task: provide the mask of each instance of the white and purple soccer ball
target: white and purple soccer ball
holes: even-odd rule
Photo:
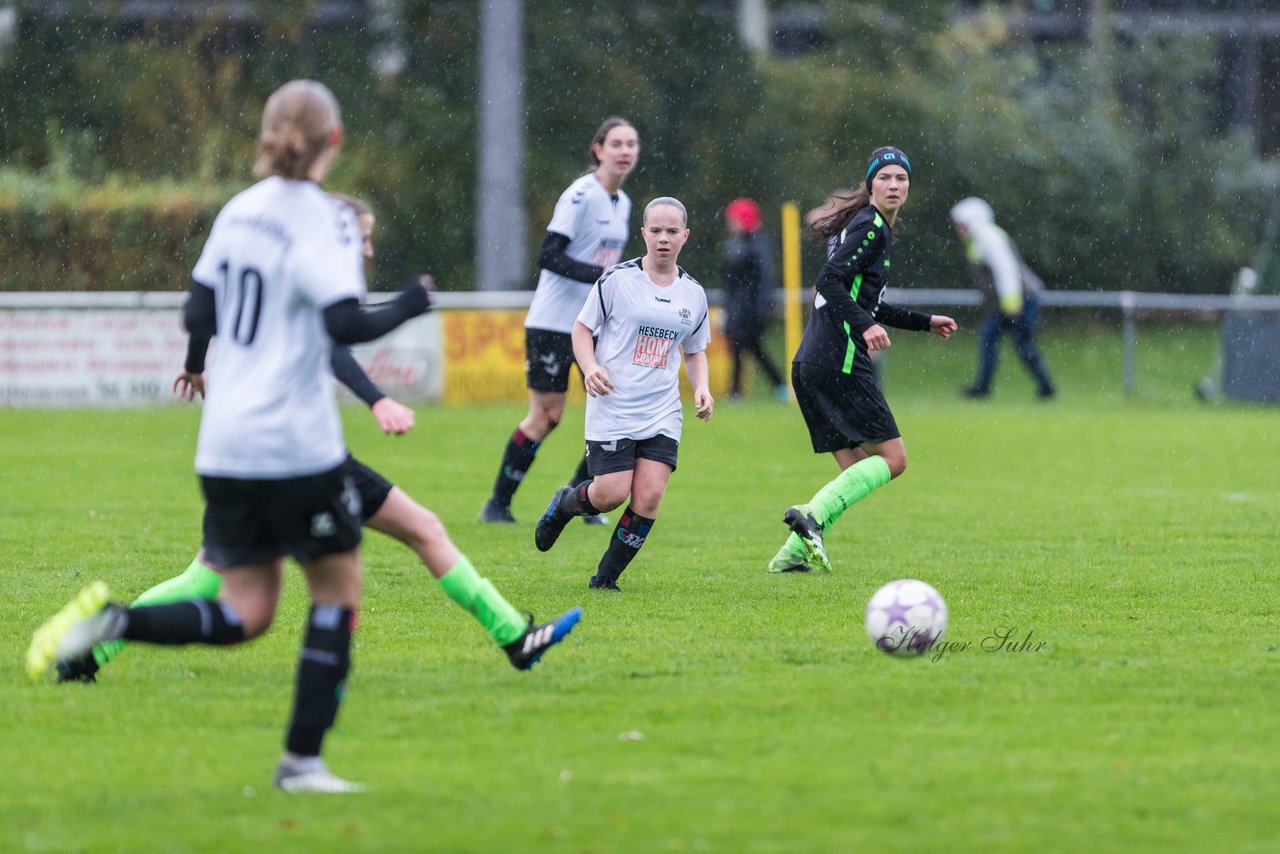
[[[929,650],[946,629],[948,617],[947,606],[937,590],[925,582],[913,579],[901,579],[886,584],[877,590],[870,600],[866,611],[865,626],[868,634],[878,649],[888,654],[902,656],[920,655]]]

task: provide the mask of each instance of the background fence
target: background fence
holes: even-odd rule
[[[169,386],[185,355],[185,339],[176,315],[186,295],[178,292],[0,293],[0,406],[79,406],[148,405],[169,401]],[[394,396],[407,400],[518,400],[523,398],[523,319],[532,291],[438,293],[435,300],[438,311],[412,322],[389,338],[356,348],[356,354],[373,377]],[[1122,378],[1126,394],[1134,393],[1137,373],[1137,320],[1165,315],[1195,315],[1208,324],[1222,322],[1221,373],[1223,390],[1230,396],[1249,400],[1280,401],[1280,296],[1228,296],[1130,292],[1046,291],[1042,296],[1043,307],[1115,315],[1123,338]],[[982,303],[979,291],[963,289],[890,289],[889,302],[920,307],[976,309]],[[723,385],[726,358],[717,318],[712,318],[717,333],[713,348],[713,386]],[[707,291],[714,307],[721,303],[721,291]],[[807,311],[810,291],[803,288],[799,298]],[[782,305],[787,295],[780,288],[776,303]],[[373,294],[371,300],[389,299],[390,294]]]

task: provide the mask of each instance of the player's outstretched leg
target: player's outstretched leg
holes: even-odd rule
[[[94,644],[120,636],[124,622],[119,613],[125,610],[122,606],[109,603],[109,590],[103,582],[97,581],[83,588],[72,601],[36,630],[26,655],[26,670],[31,679],[40,680],[52,671],[58,660],[78,657],[88,652]]]
[[[565,638],[581,619],[582,613],[580,608],[574,607],[550,622],[538,625],[533,624],[532,617],[524,635],[516,641],[503,647],[511,663],[518,670],[530,670],[548,649]]]
[[[481,577],[466,555],[459,554],[457,561],[447,572],[438,579],[438,583],[447,596],[475,618],[498,646],[504,647],[520,639],[526,634],[529,621],[501,595],[489,580]]]
[[[367,525],[400,541],[415,552],[436,580],[445,595],[475,619],[499,648],[503,648],[523,638],[528,631],[530,620],[510,603],[495,587],[491,581],[481,576],[468,557],[452,542],[439,517],[412,499],[400,489],[392,487],[377,512],[366,521]]]
[[[545,651],[568,634],[581,617],[581,611],[575,608],[550,623],[535,626],[532,618],[525,618],[495,589],[490,581],[481,577],[465,555],[460,555],[457,563],[439,579],[440,586],[449,597],[475,617],[505,653],[517,669],[526,670],[533,666]]]
[[[36,680],[59,662],[79,658],[101,643],[124,637],[130,640],[162,645],[181,645],[193,643],[224,646],[243,642],[246,636],[243,620],[229,603],[200,599],[131,608],[107,601],[108,591],[104,584],[97,582],[80,592],[74,601],[47,622],[36,632],[27,656],[28,673]]]
[[[130,608],[152,605],[167,604],[194,599],[216,599],[220,590],[222,578],[219,573],[205,565],[198,555],[183,573],[158,584],[144,592],[130,604]],[[85,682],[95,681],[97,671],[116,656],[128,645],[128,641],[122,637],[96,645],[89,653],[73,659],[59,660],[56,665],[58,682],[80,681]]]

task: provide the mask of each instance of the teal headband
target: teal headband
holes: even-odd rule
[[[893,148],[887,148],[876,155],[869,162],[865,177],[866,189],[870,190],[872,181],[876,173],[887,166],[894,165],[900,166],[911,176],[911,166],[906,154],[899,149]]]

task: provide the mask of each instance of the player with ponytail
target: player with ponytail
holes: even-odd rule
[[[811,229],[828,243],[830,254],[817,278],[815,305],[792,365],[793,389],[816,453],[831,453],[842,472],[805,503],[788,508],[783,517],[792,533],[767,567],[772,573],[832,569],[823,540],[825,531],[853,504],[906,470],[905,446],[871,365],[871,354],[891,346],[886,327],[933,332],[945,339],[958,328],[954,319],[893,306],[883,300],[889,276],[893,228],[910,190],[912,170],[908,156],[898,148],[884,147],[873,150],[862,181],[854,191],[836,198],[830,210],[814,218]]]

